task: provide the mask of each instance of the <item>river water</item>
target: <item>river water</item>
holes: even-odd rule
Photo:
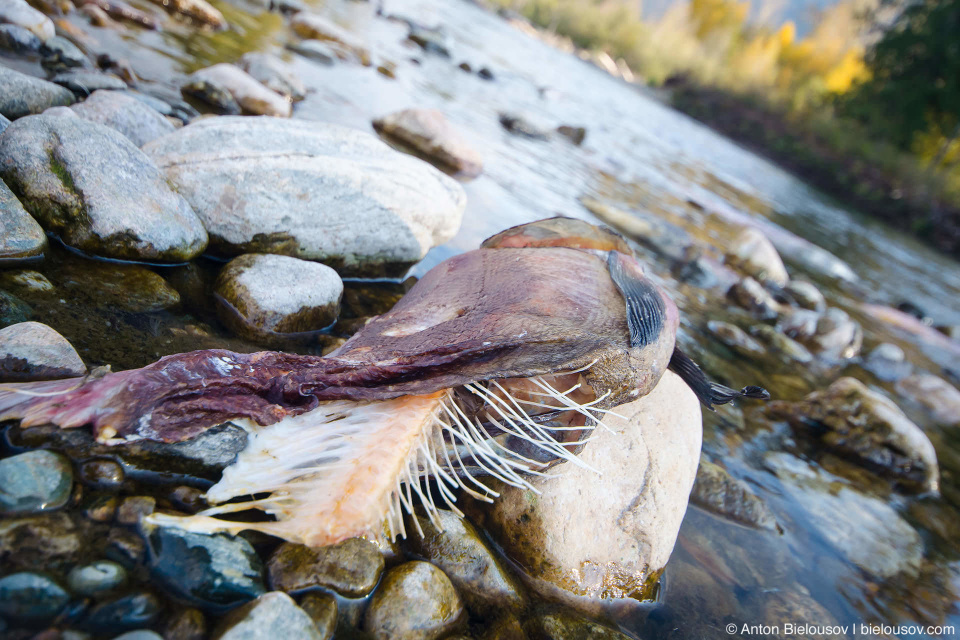
[[[427,53],[406,40],[407,25],[376,15],[371,3],[336,0],[312,6],[348,29],[374,52],[374,67],[345,64],[325,66],[295,55],[291,60],[310,92],[294,109],[294,117],[369,129],[372,118],[407,107],[439,108],[485,157],[484,175],[464,185],[469,200],[460,233],[449,243],[432,251],[410,274],[416,277],[449,256],[475,247],[483,238],[510,225],[560,214],[597,221],[580,202],[587,197],[638,215],[664,220],[701,244],[720,247],[742,223],[761,225],[782,251],[793,274],[817,283],[830,304],[844,309],[863,324],[865,352],[882,341],[900,345],[917,369],[944,376],[951,367],[960,369],[960,345],[917,335],[875,319],[861,304],[893,305],[908,300],[941,324],[960,324],[960,270],[957,263],[862,215],[846,209],[765,160],[668,107],[650,93],[612,77],[572,55],[556,50],[477,6],[454,0],[386,0],[382,11],[446,29],[452,58]],[[849,465],[799,444],[786,426],[765,420],[760,407],[744,406],[705,416],[704,453],[747,483],[773,509],[783,533],[746,529],[691,506],[657,600],[614,614],[623,631],[644,638],[717,638],[732,624],[741,638],[744,624],[780,623],[782,637],[805,637],[787,632],[784,623],[848,625],[847,637],[873,634],[861,624],[960,624],[956,604],[960,590],[960,438],[915,407],[903,406],[910,417],[927,430],[937,449],[942,471],[941,496],[906,497],[875,480],[852,481]],[[233,27],[217,34],[172,22],[163,31],[97,29],[75,14],[69,20],[93,39],[95,48],[128,60],[151,92],[173,96],[184,74],[217,62],[235,62],[246,50],[271,50],[295,39],[281,17],[253,4],[216,2]],[[856,362],[811,366],[785,361],[749,362],[713,341],[704,327],[714,317],[746,326],[752,321],[716,292],[676,281],[662,250],[638,247],[654,277],[673,293],[684,316],[681,340],[714,376],[735,384],[765,383],[777,397],[794,400],[846,373],[897,399],[893,387],[870,376]],[[166,353],[216,345],[249,351],[196,309],[180,313],[118,314],[80,301],[40,310],[41,318],[68,336],[89,363],[111,362],[118,368],[143,365]],[[579,148],[559,136],[544,142],[509,134],[498,123],[498,112],[516,113],[549,129],[560,124],[584,126],[588,136]],[[463,62],[493,71],[492,82],[457,68]],[[76,259],[63,254],[39,269],[51,273]],[[395,79],[375,71],[381,62],[396,64]],[[89,328],[107,322],[115,340]],[[358,284],[353,301],[374,299]],[[207,331],[193,331],[198,316],[211,323]],[[172,327],[177,338],[159,340]],[[389,285],[381,293],[395,300]]]

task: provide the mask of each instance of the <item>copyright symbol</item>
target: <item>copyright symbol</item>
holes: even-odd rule
[[[737,625],[734,623],[729,623],[726,627],[726,632],[731,635],[737,632]]]

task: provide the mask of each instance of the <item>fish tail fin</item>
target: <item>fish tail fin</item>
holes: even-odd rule
[[[737,398],[746,397],[766,400],[771,398],[769,392],[760,386],[747,386],[738,391],[729,387],[709,380],[697,364],[678,347],[675,347],[668,368],[678,374],[694,392],[702,404],[712,411],[715,411],[714,405],[726,404]]]

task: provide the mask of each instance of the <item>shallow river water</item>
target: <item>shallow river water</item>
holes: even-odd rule
[[[510,225],[559,214],[597,221],[581,201],[591,199],[645,218],[664,221],[704,246],[721,247],[743,223],[760,225],[781,251],[792,274],[816,282],[831,305],[842,308],[863,325],[865,353],[882,341],[900,345],[915,368],[958,382],[960,343],[921,337],[877,319],[862,304],[913,303],[941,325],[960,325],[960,264],[829,199],[777,167],[662,104],[655,96],[610,76],[587,62],[552,48],[487,11],[457,0],[386,0],[383,11],[447,30],[452,58],[433,55],[406,41],[407,25],[377,15],[373,3],[333,0],[312,7],[349,29],[374,52],[374,67],[346,64],[324,66],[295,55],[290,58],[310,92],[294,109],[294,117],[338,123],[369,131],[372,118],[407,107],[439,108],[484,156],[484,175],[464,185],[469,200],[460,233],[449,243],[432,251],[409,275],[418,276],[450,255],[476,247],[483,238]],[[657,599],[613,614],[624,632],[643,638],[754,637],[742,625],[779,623],[782,637],[806,637],[786,632],[785,623],[849,625],[848,637],[894,637],[857,624],[954,625],[960,638],[960,431],[940,427],[918,407],[900,402],[892,386],[873,377],[853,361],[812,366],[778,359],[747,360],[712,339],[705,324],[714,318],[747,327],[758,322],[728,304],[721,292],[678,282],[663,248],[637,246],[655,278],[674,294],[683,315],[681,341],[713,376],[733,385],[765,384],[777,398],[795,400],[843,375],[852,375],[891,396],[927,432],[937,449],[942,475],[940,496],[904,497],[876,479],[860,479],[847,463],[797,443],[788,426],[767,420],[755,404],[704,416],[704,455],[749,484],[773,509],[782,532],[758,531],[732,524],[691,505]],[[35,317],[65,334],[89,364],[111,363],[115,369],[146,365],[162,354],[214,346],[253,351],[257,347],[230,339],[209,311],[186,296],[182,312],[121,311],[95,294],[68,298],[33,302]],[[96,48],[128,60],[144,81],[142,89],[173,96],[184,74],[217,62],[235,62],[246,50],[270,50],[295,39],[283,18],[256,5],[215,1],[233,27],[219,34],[173,23],[163,31],[97,29],[75,14],[70,20],[97,41]],[[548,128],[563,124],[586,127],[587,135],[582,147],[557,136],[545,142],[511,135],[498,123],[498,112],[517,113]],[[344,321],[383,310],[404,288],[399,284],[369,285],[349,283]],[[37,268],[58,285],[75,281],[75,291],[87,291],[86,262],[61,250]],[[492,82],[457,68],[463,62],[493,71]],[[182,268],[155,270],[172,281],[186,280]],[[376,72],[384,60],[396,64],[396,79]],[[214,261],[200,260],[199,280],[216,270]],[[31,72],[28,62],[10,61],[11,66]]]

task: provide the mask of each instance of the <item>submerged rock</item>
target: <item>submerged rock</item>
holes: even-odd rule
[[[803,364],[812,362],[814,358],[808,349],[798,342],[777,331],[774,327],[767,325],[751,326],[751,333],[761,341],[768,349],[781,356]]]
[[[162,115],[139,100],[127,94],[114,91],[99,90],[94,92],[83,102],[74,105],[70,108],[82,118],[108,126],[122,133],[135,145],[139,147],[146,143],[174,130],[174,126]]]
[[[422,161],[394,151],[370,134],[327,124],[271,118],[223,117],[199,121],[146,145],[143,149],[162,167],[205,222],[214,250],[227,255],[257,252],[282,254],[326,262],[343,275],[396,275],[424,256],[427,250],[452,238],[459,226],[466,198],[459,184]]]
[[[61,507],[67,503],[71,495],[73,479],[73,472],[71,462],[61,454],[45,450],[36,450],[19,454],[0,460],[0,514],[5,516],[53,510]]]
[[[338,605],[335,596],[323,593],[309,593],[301,599],[299,605],[310,617],[313,621],[321,640],[330,640],[334,635],[337,626],[338,616]]]
[[[353,538],[328,547],[313,548],[288,542],[281,545],[268,561],[269,582],[272,588],[283,591],[297,591],[314,587],[324,587],[347,597],[355,598],[367,595],[376,587],[384,568],[384,559],[376,544],[360,538]]]
[[[51,20],[41,12],[33,8],[24,0],[0,0],[0,23],[15,25],[28,30],[44,42],[55,36],[55,29]]]
[[[58,74],[51,78],[51,81],[70,90],[80,98],[85,98],[97,91],[121,91],[127,89],[127,84],[118,77],[95,70],[77,70]]]
[[[915,424],[889,399],[869,389],[856,379],[844,377],[831,384],[827,389],[809,394],[804,400],[794,403],[780,401],[769,404],[769,413],[776,418],[785,419],[803,436],[815,438],[824,446],[916,491],[936,491],[939,484],[939,471],[935,449],[926,434]]]
[[[24,622],[39,622],[48,621],[56,617],[69,601],[69,596],[64,589],[49,577],[36,573],[22,572],[8,575],[0,579],[0,615]]]
[[[67,568],[77,563],[82,555],[86,553],[85,547],[93,540],[83,520],[75,520],[66,513],[61,511],[52,513],[20,517],[5,517],[0,520],[0,564],[5,571],[18,570],[32,570],[42,566],[52,571]]]
[[[767,237],[759,229],[748,227],[735,237],[727,249],[726,262],[746,275],[752,277],[761,282],[768,282],[782,288],[788,283],[789,276],[777,250]]]
[[[524,626],[528,637],[546,640],[627,640],[627,636],[612,628],[587,619],[568,611],[555,611],[534,617]]]
[[[574,144],[578,146],[582,144],[586,136],[586,129],[581,126],[576,126],[562,125],[556,128],[557,133],[563,136],[569,140]]]
[[[691,502],[712,512],[747,526],[776,531],[778,527],[775,516],[770,509],[750,488],[747,484],[734,478],[722,467],[702,458],[690,498]]]
[[[225,63],[220,63],[193,73],[188,79],[212,83],[226,89],[241,107],[247,112],[258,115],[289,117],[293,111],[289,100],[265,86],[252,76],[237,66]]]
[[[923,408],[941,426],[960,426],[960,391],[944,379],[930,374],[922,373],[908,376],[898,381],[896,385],[896,391],[909,402]]]
[[[864,495],[849,487],[838,478],[816,468],[786,453],[773,452],[766,455],[765,463],[782,481],[782,486],[788,496],[804,511],[800,519],[807,526],[813,528],[848,561],[880,578],[887,578],[901,572],[910,574],[916,572],[923,560],[923,546],[919,535],[894,509],[881,499]]]
[[[324,640],[309,615],[297,605],[291,597],[282,592],[270,592],[260,596],[255,600],[232,611],[221,623],[211,636],[215,640],[268,640],[275,639]]]
[[[426,562],[415,561],[400,565],[388,571],[379,587],[371,599],[364,618],[363,629],[378,640],[433,640],[447,635],[463,621],[464,610],[457,592],[447,577],[440,569]]]
[[[747,358],[753,358],[764,354],[766,350],[764,346],[741,329],[735,325],[720,321],[710,320],[707,324],[707,328],[711,335],[740,355]]]
[[[911,372],[913,367],[906,359],[903,349],[893,343],[881,343],[869,353],[862,366],[882,381],[894,382],[908,376]]]
[[[413,552],[441,569],[451,581],[472,613],[490,618],[506,611],[520,611],[527,603],[518,582],[484,541],[475,527],[467,520],[449,511],[439,510],[435,515],[442,530],[425,517],[415,516],[424,535],[411,533],[407,544]],[[407,530],[417,530],[411,525]]]
[[[762,320],[772,320],[778,317],[782,312],[782,307],[774,298],[772,294],[768,291],[758,282],[750,276],[746,276],[739,282],[730,287],[727,293],[728,297],[739,306],[749,311]]]
[[[294,339],[321,330],[335,322],[339,312],[344,285],[336,272],[325,265],[286,256],[265,254],[247,254],[234,259],[223,268],[217,280],[218,312],[222,322],[236,334],[255,340]]]
[[[287,48],[296,53],[304,57],[328,66],[332,66],[338,60],[338,54],[327,41],[316,39],[307,39],[302,41],[287,44]]]
[[[123,259],[172,261],[187,260],[199,254],[206,247],[207,237],[201,224],[187,202],[175,192],[155,165],[123,135],[114,129],[84,119],[40,115],[21,119],[11,124],[0,139],[0,175],[20,198],[25,207],[48,230],[59,234],[68,245],[102,256]],[[123,179],[104,179],[120,175]]]
[[[658,217],[634,211],[625,211],[591,198],[580,198],[580,203],[600,220],[632,239],[670,260],[680,261],[686,259],[688,253],[694,246],[693,240],[685,230]]]
[[[333,42],[363,63],[369,63],[370,54],[367,48],[350,33],[338,25],[319,15],[304,11],[298,13],[292,18],[291,25],[295,33],[302,38]]]
[[[107,560],[101,560],[86,565],[78,566],[71,570],[67,578],[67,582],[70,589],[74,594],[82,596],[90,596],[102,594],[122,585],[127,580],[127,572],[120,564]]]
[[[14,261],[27,260],[42,256],[47,245],[47,240],[42,228],[27,212],[16,197],[4,183],[0,180],[0,264],[13,263]]]
[[[76,101],[72,92],[55,84],[0,66],[0,114],[12,121],[27,115],[40,113],[53,106],[67,106]]]
[[[90,610],[84,622],[84,626],[100,633],[133,630],[152,625],[158,618],[162,612],[163,606],[159,599],[151,593],[144,591],[139,591],[110,600],[100,602]]]
[[[33,313],[31,307],[26,303],[15,296],[4,291],[0,290],[0,326],[5,326],[29,320]]]
[[[150,549],[149,567],[153,576],[178,596],[201,605],[217,608],[229,607],[256,598],[265,592],[262,563],[251,545],[244,538],[225,535],[204,535],[179,529],[147,525],[145,531]]]
[[[43,67],[53,72],[79,68],[90,67],[91,63],[84,52],[69,40],[60,36],[54,36],[44,42],[42,50],[43,58],[41,63]]]
[[[293,101],[302,100],[306,94],[306,89],[303,83],[291,66],[276,55],[260,52],[250,52],[243,55],[239,62],[240,68],[269,89]]]
[[[646,597],[672,553],[700,458],[701,426],[700,406],[694,394],[677,375],[667,371],[651,394],[615,409],[619,416],[607,415],[603,422],[611,429],[597,428],[578,458],[592,469],[566,461],[551,469],[551,478],[533,478],[531,482],[542,494],[495,483],[502,496],[491,505],[468,505],[470,515],[503,549],[505,554],[527,571],[534,587],[545,594],[592,610],[600,598]]]
[[[59,274],[58,285],[77,299],[82,299],[99,308],[116,309],[137,313],[157,311],[176,306],[180,301],[179,294],[160,275],[142,266],[113,264],[102,262],[91,262],[78,265],[72,265],[62,270]]]
[[[380,134],[410,147],[436,165],[467,177],[472,178],[479,176],[483,168],[482,158],[454,128],[441,111],[433,109],[406,109],[374,120],[373,126]]]
[[[8,326],[0,330],[0,381],[23,381],[68,378],[81,376],[86,373],[86,367],[77,352],[67,340],[51,327],[37,322],[25,322]]]

